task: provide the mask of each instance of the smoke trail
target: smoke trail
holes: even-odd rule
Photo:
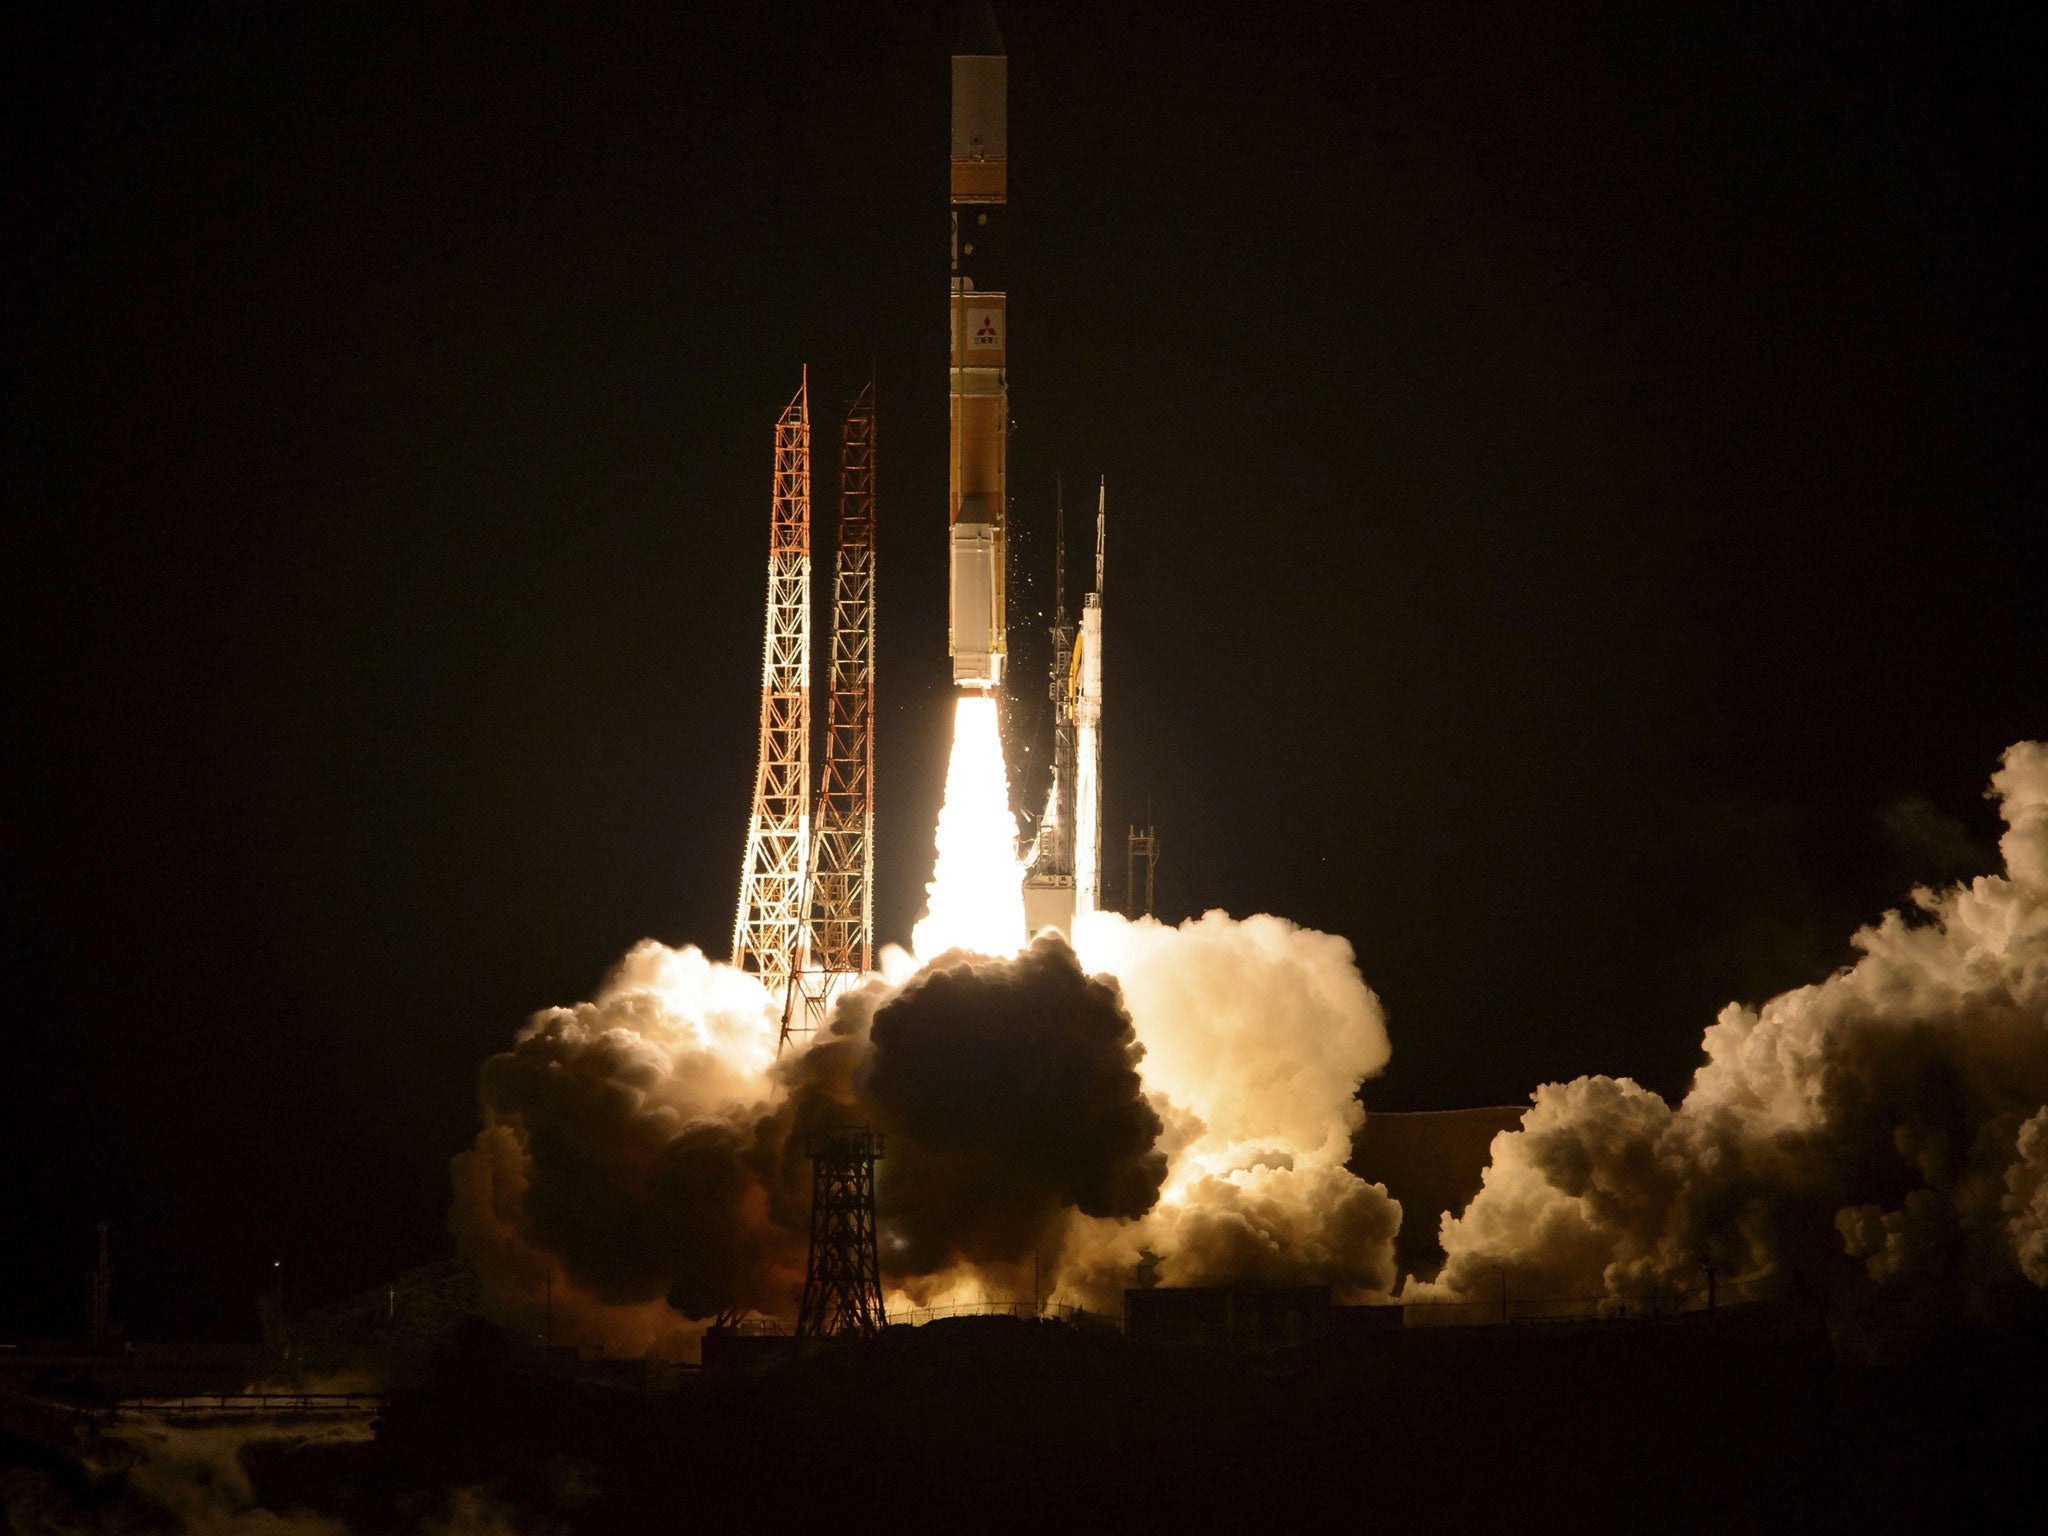
[[[2024,1282],[2048,1283],[2048,743],[2019,743],[1991,781],[2009,829],[2000,844],[2007,871],[1939,892],[1915,890],[1912,914],[1891,913],[1853,938],[1862,957],[1833,977],[1750,1008],[1731,1004],[1704,1036],[1705,1062],[1677,1107],[1627,1079],[1591,1077],[1539,1089],[1521,1130],[1498,1136],[1480,1194],[1441,1229],[1448,1260],[1435,1287],[1413,1286],[1409,1294],[1483,1295],[1498,1266],[1521,1295],[1632,1294],[1697,1285],[1709,1264],[1738,1285],[1829,1297],[1840,1332],[1867,1334],[1946,1316],[1991,1317],[2025,1301]]]
[[[992,956],[1015,955],[1026,939],[1016,818],[1010,807],[1008,784],[994,697],[964,692],[956,702],[953,744],[936,836],[937,854],[934,877],[928,888],[928,913],[914,926],[912,948],[919,958],[927,961],[955,948]]]

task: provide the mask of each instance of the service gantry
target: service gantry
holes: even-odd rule
[[[810,851],[810,442],[806,369],[798,390],[776,425],[759,753],[733,942],[733,966],[759,976],[773,997],[786,997],[793,973],[808,965],[807,862]]]
[[[825,755],[816,805],[808,903],[808,958],[793,958],[778,1050],[793,1034],[813,1032],[824,1023],[834,997],[872,968],[874,803],[876,415],[874,382],[870,379],[849,410],[843,425]]]

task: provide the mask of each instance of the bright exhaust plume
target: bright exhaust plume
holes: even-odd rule
[[[1018,830],[1010,800],[995,698],[972,693],[959,696],[943,806],[937,823],[935,874],[928,888],[927,913],[913,928],[912,949],[925,962],[955,948],[997,958],[1020,953],[1026,940],[1022,885],[1023,866],[1017,852]]]

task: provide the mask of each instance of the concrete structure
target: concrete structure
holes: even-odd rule
[[[1131,1343],[1151,1346],[1215,1348],[1259,1352],[1325,1340],[1332,1330],[1332,1310],[1328,1286],[1278,1287],[1161,1287],[1126,1290],[1124,1330]]]
[[[1372,1112],[1354,1138],[1349,1167],[1367,1181],[1383,1184],[1403,1208],[1403,1219],[1396,1241],[1396,1261],[1402,1273],[1433,1278],[1444,1259],[1437,1237],[1442,1214],[1461,1212],[1479,1188],[1494,1136],[1518,1127],[1528,1106],[1497,1106],[1455,1110],[1404,1113]]]

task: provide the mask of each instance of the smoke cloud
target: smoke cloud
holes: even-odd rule
[[[705,1318],[741,1309],[788,1316],[801,1284],[809,1195],[806,1137],[829,1125],[864,1121],[888,1138],[876,1184],[882,1267],[899,1304],[1019,1296],[1035,1269],[1057,1298],[1111,1307],[1149,1247],[1169,1281],[1326,1280],[1354,1293],[1390,1286],[1398,1205],[1344,1170],[1360,1078],[1387,1061],[1385,1026],[1344,942],[1267,917],[1238,922],[1216,913],[1177,929],[1100,917],[1086,932],[1093,976],[1057,934],[1006,960],[950,952],[896,982],[878,977],[840,999],[826,1031],[776,1060],[779,1009],[756,980],[689,949],[637,945],[590,1002],[540,1013],[480,1074],[484,1127],[453,1164],[455,1233],[482,1275],[491,1309],[506,1322],[532,1329],[550,1304],[556,1338],[631,1352],[683,1353]]]
[[[765,1176],[752,1129],[776,1093],[770,1077],[779,1016],[759,981],[689,950],[643,942],[626,956],[593,1001],[537,1014],[509,1051],[487,1060],[479,1082],[485,1122],[472,1149],[455,1158],[452,1229],[481,1274],[498,1315],[530,1326],[550,1312],[556,1337],[631,1353],[683,1348],[682,1319],[779,1301],[801,1275],[802,1253],[790,1230],[770,1218],[772,1178]]]
[[[1265,914],[1238,920],[1214,911],[1176,928],[1104,913],[1084,920],[1079,937],[1088,962],[1118,976],[1145,1052],[1145,1080],[1172,1131],[1170,1184],[1158,1210],[1135,1229],[1112,1233],[1093,1229],[1079,1259],[1092,1282],[1075,1284],[1097,1301],[1129,1281],[1123,1266],[1142,1247],[1159,1256],[1162,1284],[1323,1283],[1348,1302],[1386,1291],[1394,1282],[1393,1241],[1402,1213],[1380,1184],[1367,1184],[1345,1167],[1363,1112],[1356,1095],[1362,1080],[1383,1070],[1391,1054],[1383,1013],[1358,972],[1349,942]]]
[[[892,1250],[887,1262],[901,1274],[931,1274],[959,1262],[1023,1262],[1048,1240],[1063,1209],[1100,1217],[1134,1220],[1154,1206],[1166,1174],[1166,1157],[1156,1148],[1163,1124],[1144,1094],[1137,1066],[1144,1055],[1115,982],[1085,977],[1072,951],[1058,936],[1046,936],[1014,960],[982,961],[957,953],[921,972],[875,1010],[860,1091],[876,1122],[892,1135],[889,1176],[878,1213]]]
[[[1055,1299],[1109,1308],[1144,1266],[1166,1284],[1324,1283],[1346,1301],[1390,1292],[1400,1205],[1345,1167],[1362,1117],[1355,1090],[1390,1059],[1385,1021],[1344,940],[1271,917],[1211,914],[1176,927],[1100,914],[1007,960],[952,951],[919,968],[902,955],[839,1002],[826,1031],[777,1060],[778,1007],[756,981],[691,950],[642,943],[586,1004],[543,1012],[481,1074],[484,1127],[454,1165],[454,1227],[504,1321],[534,1327],[551,1288],[557,1337],[621,1351],[679,1353],[704,1318],[739,1309],[789,1316],[801,1283],[809,1194],[806,1138],[828,1125],[865,1121],[888,1137],[876,1180],[882,1267],[893,1305],[1021,1296],[1035,1271]],[[1698,1288],[1711,1268],[1727,1295],[1800,1295],[1822,1300],[1841,1329],[2007,1312],[2048,1288],[2048,745],[2020,743],[1992,780],[2005,820],[2004,873],[1929,892],[1855,936],[1860,959],[1822,983],[1722,1013],[1704,1037],[1705,1062],[1676,1106],[1626,1078],[1590,1077],[1539,1088],[1520,1130],[1497,1137],[1479,1194],[1441,1227],[1447,1262],[1434,1281],[1408,1280],[1406,1298],[1491,1299],[1502,1278],[1516,1297],[1634,1297]]]
[[[1441,1227],[1447,1262],[1435,1285],[1410,1285],[1408,1296],[1489,1296],[1497,1267],[1521,1296],[1634,1296],[1699,1286],[1709,1265],[1741,1292],[1824,1298],[1838,1332],[1896,1332],[1937,1317],[1998,1317],[2048,1282],[2048,880],[2048,743],[2011,747],[1991,783],[2008,828],[2000,844],[2006,871],[1938,892],[1916,889],[1911,913],[1892,912],[1853,938],[1861,958],[1825,981],[1772,999],[1757,1010],[1731,1004],[1704,1034],[1705,1061],[1677,1106],[1625,1078],[1591,1077],[1539,1088],[1521,1129],[1496,1137],[1480,1194]]]

